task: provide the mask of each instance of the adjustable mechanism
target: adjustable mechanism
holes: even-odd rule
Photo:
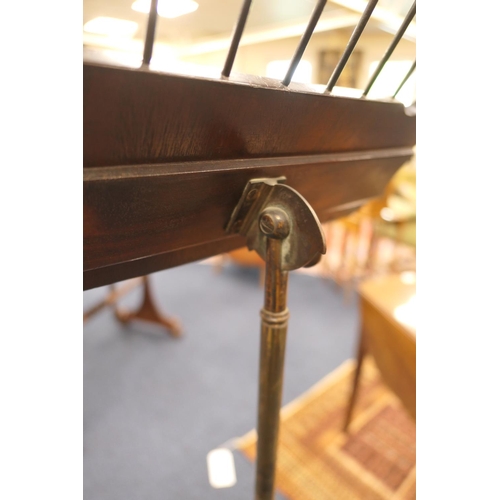
[[[282,183],[287,179],[283,177],[271,179],[255,179],[248,182],[226,228],[227,233],[238,233],[246,237],[248,248],[257,252],[266,262],[265,295],[264,307],[261,311],[261,346],[260,351],[257,462],[257,470],[255,500],[272,500],[274,496],[274,483],[283,379],[283,370],[288,317],[287,298],[288,271],[315,264],[326,251],[325,238],[319,221],[312,208],[298,192]]]

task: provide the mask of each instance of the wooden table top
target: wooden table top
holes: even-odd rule
[[[392,323],[414,336],[416,333],[416,277],[414,272],[406,272],[399,274],[394,274],[373,278],[362,282],[359,288],[360,297],[369,302],[379,311]]]

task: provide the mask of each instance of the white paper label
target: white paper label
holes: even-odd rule
[[[236,474],[233,454],[229,449],[223,448],[219,448],[209,452],[207,456],[208,473],[210,485],[214,488],[225,488],[234,486],[236,483]]]

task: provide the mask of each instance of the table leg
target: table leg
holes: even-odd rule
[[[353,409],[357,398],[360,378],[362,366],[366,351],[364,345],[364,340],[363,329],[361,329],[357,355],[357,363],[354,375],[352,389],[346,413],[343,429],[344,432],[347,432],[351,421]]]

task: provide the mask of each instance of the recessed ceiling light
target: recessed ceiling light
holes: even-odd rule
[[[193,0],[159,0],[157,10],[159,16],[166,18],[174,18],[196,11],[199,5],[198,3]],[[132,5],[132,9],[138,12],[145,13],[149,13],[151,2],[150,0],[136,0]]]
[[[89,33],[112,36],[122,36],[129,37],[134,35],[138,28],[138,24],[136,22],[120,19],[108,17],[97,17],[85,23],[83,30]]]

